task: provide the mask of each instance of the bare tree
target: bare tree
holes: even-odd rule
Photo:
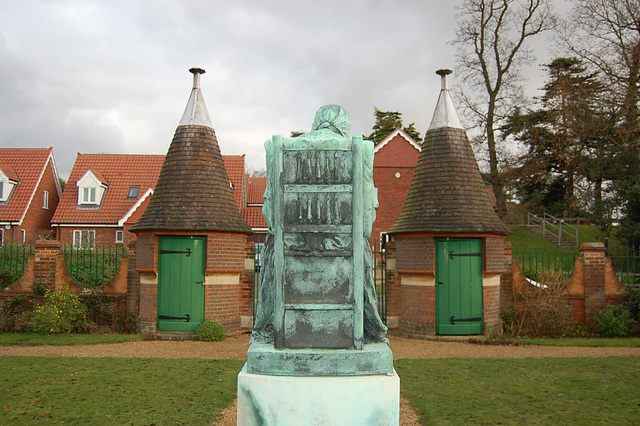
[[[638,146],[633,141],[638,132],[638,103],[639,99],[638,86],[640,82],[640,2],[636,0],[574,0],[574,8],[570,18],[561,28],[560,35],[564,45],[571,54],[580,58],[597,70],[608,80],[606,86],[610,91],[610,98],[617,102],[624,133],[623,138],[637,150]]]
[[[457,46],[457,57],[464,87],[460,93],[466,110],[474,117],[475,126],[483,128],[483,138],[488,152],[490,173],[489,180],[493,187],[500,217],[504,218],[507,212],[503,178],[500,171],[497,144],[499,124],[513,112],[513,108],[524,103],[524,97],[522,88],[521,67],[533,59],[533,55],[526,45],[528,39],[554,27],[557,20],[551,9],[550,0],[464,0],[459,9],[457,36],[453,43]]]

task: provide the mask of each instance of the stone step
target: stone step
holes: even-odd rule
[[[528,230],[544,238],[548,241],[557,246],[563,249],[576,249],[576,245],[573,241],[564,240],[558,243],[558,238],[548,233],[544,233],[543,229],[539,226],[529,225]]]

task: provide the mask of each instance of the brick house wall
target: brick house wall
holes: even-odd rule
[[[22,243],[22,231],[25,230],[25,242],[29,244],[35,242],[42,236],[46,237],[52,232],[51,223],[52,218],[59,201],[59,197],[52,165],[51,161],[48,161],[43,175],[37,187],[20,226],[12,226],[10,230],[4,229],[3,232],[4,243]],[[44,191],[48,191],[48,208],[44,208]]]

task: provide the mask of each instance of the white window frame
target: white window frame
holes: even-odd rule
[[[4,229],[1,229],[0,227],[0,247],[4,245]]]
[[[22,244],[25,244],[26,238],[26,231],[27,230],[23,229],[21,231],[21,238]]]
[[[43,190],[43,209],[49,210],[49,193],[47,190]]]
[[[4,195],[5,181],[0,179],[0,201],[4,201],[5,199]]]
[[[116,230],[115,235],[115,243],[123,243],[124,231],[122,230]]]
[[[93,187],[82,187],[81,190],[81,204],[97,204],[96,200],[96,196],[97,188]]]
[[[73,247],[80,248],[86,248],[93,249],[95,246],[95,230],[73,230]]]

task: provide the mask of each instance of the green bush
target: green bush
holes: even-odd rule
[[[37,297],[41,297],[45,296],[48,289],[48,287],[43,283],[39,281],[34,281],[34,283],[29,287],[32,289],[33,295]]]
[[[4,269],[0,269],[0,288],[6,288],[15,281],[15,276],[10,270]]]
[[[224,327],[220,323],[211,321],[206,319],[198,328],[196,331],[199,340],[209,342],[220,341],[224,340],[226,333]]]
[[[599,331],[602,337],[623,337],[627,336],[634,323],[630,313],[622,305],[609,305],[606,309],[599,311],[596,316],[596,323],[597,321]]]
[[[621,305],[630,313],[632,318],[636,321],[640,321],[640,284],[633,285],[628,285],[623,296],[621,300]]]
[[[17,329],[16,325],[23,311],[27,301],[25,296],[17,296],[10,299],[4,299],[0,300],[0,331],[11,332]]]
[[[86,306],[80,302],[78,295],[72,292],[66,287],[56,291],[46,291],[46,300],[44,304],[37,307],[34,311],[25,313],[24,316],[26,324],[32,331],[50,334],[70,333],[81,325],[87,310]]]

